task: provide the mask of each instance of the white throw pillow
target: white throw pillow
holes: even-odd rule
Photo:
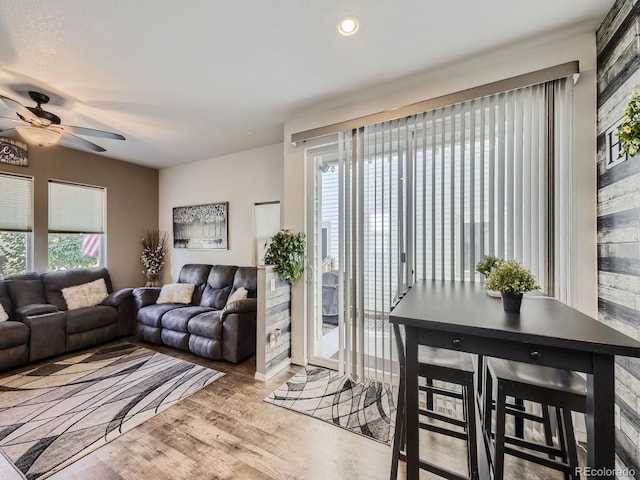
[[[96,279],[98,280],[79,285],[61,289],[62,294],[69,310],[94,306],[99,304],[108,297],[108,293],[106,284],[103,278]]]
[[[4,322],[4,321],[8,320],[9,316],[8,316],[1,303],[0,305],[0,322]]]
[[[243,287],[240,287],[229,296],[226,303],[228,305],[233,302],[240,300],[246,299],[248,295],[248,291]]]
[[[157,304],[172,303],[190,304],[195,287],[195,284],[181,283],[176,283],[174,284],[166,284],[162,286],[159,296],[156,302]]]

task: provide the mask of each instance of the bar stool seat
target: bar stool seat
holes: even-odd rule
[[[442,466],[420,459],[420,468],[450,480],[478,479],[478,467],[476,433],[475,388],[474,384],[475,370],[471,354],[460,352],[421,346],[418,351],[418,376],[425,380],[425,385],[419,384],[419,390],[427,394],[426,408],[419,408],[420,416],[432,419],[456,427],[452,428],[433,423],[419,422],[420,429],[464,440],[467,445],[467,460],[469,476],[465,477]],[[390,478],[396,480],[399,460],[405,460],[404,448],[405,422],[405,394],[404,389],[405,361],[404,348],[398,326],[394,325],[400,368],[400,382]],[[463,401],[463,418],[459,419],[436,411],[433,407],[433,395],[441,395]],[[433,386],[433,380],[459,385],[462,391],[453,390],[442,386]]]
[[[575,372],[531,364],[485,357],[486,368],[485,373],[483,433],[496,480],[504,478],[504,455],[507,454],[563,472],[566,478],[579,478],[576,444],[571,413],[572,411],[584,413],[586,408],[586,381]],[[545,428],[546,446],[536,442],[505,435],[506,414],[543,423]],[[542,417],[508,406],[506,397],[515,398],[541,404],[542,410]],[[556,408],[559,448],[553,447],[549,409],[550,405]],[[496,415],[495,440],[492,439],[492,413],[494,402]],[[493,400],[493,386],[495,382],[497,389],[497,398]],[[546,457],[534,454],[533,452],[544,453]]]

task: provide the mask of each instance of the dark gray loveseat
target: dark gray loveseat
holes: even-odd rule
[[[190,352],[209,359],[223,359],[234,363],[238,363],[255,354],[256,340],[257,286],[257,269],[253,267],[243,267],[221,265],[189,264],[183,266],[179,275],[178,283],[195,285],[190,304],[170,303],[156,304],[162,288],[158,287],[135,288],[133,293],[136,300],[136,332],[138,337],[151,343],[162,344]],[[227,304],[227,300],[231,294],[242,286],[248,291],[248,298]]]
[[[132,334],[134,303],[131,287],[114,292],[109,274],[106,268],[91,268],[89,269],[73,269],[42,274],[36,273],[8,276],[0,279],[0,302],[10,319],[0,323],[0,371],[24,365],[29,362],[105,343],[118,337]],[[109,296],[98,305],[69,310],[61,292],[63,288],[80,285],[100,279],[104,280]]]

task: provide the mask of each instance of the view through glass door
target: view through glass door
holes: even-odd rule
[[[403,244],[408,232],[404,222],[407,172],[406,141],[397,137],[401,130],[396,122],[391,130],[362,130],[341,134],[335,143],[307,150],[307,169],[309,260],[308,290],[310,359],[314,363],[336,369],[358,380],[368,378],[391,383],[391,374],[397,370],[397,356],[388,317],[394,300],[408,283],[407,252]]]
[[[338,143],[333,143],[328,145],[307,150],[307,163],[308,221],[307,232],[309,249],[308,253],[308,291],[309,345],[310,359],[313,363],[338,370],[340,337],[339,326],[339,302],[340,292],[338,262],[339,253],[338,240],[340,232],[338,209]]]

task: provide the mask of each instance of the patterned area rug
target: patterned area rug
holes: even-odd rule
[[[28,479],[44,479],[221,377],[223,373],[130,344],[118,344],[45,365],[0,379],[0,446],[5,454]]]
[[[306,367],[267,397],[265,401],[333,424],[355,433],[363,435],[383,443],[390,443],[393,436],[396,409],[397,389],[374,381],[368,380],[364,383],[356,383],[335,371],[317,367]]]

